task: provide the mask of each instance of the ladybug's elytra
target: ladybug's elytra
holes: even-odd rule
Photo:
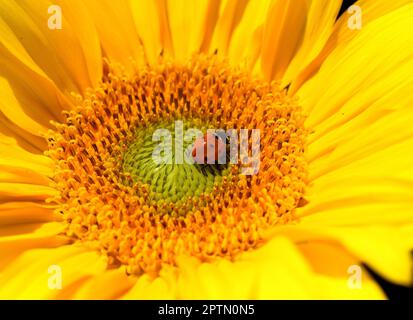
[[[226,148],[226,143],[219,136],[215,134],[207,133],[202,137],[198,138],[194,143],[192,151],[192,156],[195,163],[199,164],[216,163],[220,160],[225,162]],[[203,154],[197,154],[197,150],[203,150]],[[208,162],[208,155],[209,157],[213,156],[213,159],[209,159],[210,161]]]

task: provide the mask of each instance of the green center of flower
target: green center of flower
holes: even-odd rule
[[[147,184],[149,191],[149,199],[154,200],[159,203],[163,201],[178,203],[190,197],[197,197],[204,193],[208,193],[213,190],[214,186],[219,185],[223,176],[227,175],[229,170],[228,166],[222,165],[197,164],[193,162],[192,155],[195,140],[199,138],[201,132],[204,133],[209,129],[215,128],[196,119],[189,120],[163,121],[137,128],[133,142],[128,147],[123,158],[123,171],[130,176],[132,183]],[[194,134],[197,129],[198,135]]]

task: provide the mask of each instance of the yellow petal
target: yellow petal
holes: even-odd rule
[[[326,122],[316,127],[309,138],[308,159],[312,166],[312,176],[317,177],[326,172],[343,165],[347,165],[356,160],[370,155],[412,138],[413,131],[410,125],[412,118],[410,107],[413,100],[410,95],[405,95],[413,85],[413,81],[408,81],[406,85],[401,86],[380,97],[374,98],[368,91],[364,94],[358,94],[359,99],[355,97],[351,99],[355,103],[350,103],[342,108],[338,113],[334,115]],[[368,101],[364,101],[367,96]],[[391,136],[387,132],[392,132]]]
[[[94,22],[99,34],[100,41],[105,55],[112,61],[122,63],[122,65],[129,69],[133,67],[131,59],[138,61],[142,60],[142,49],[136,29],[132,14],[131,6],[129,0],[120,0],[115,2],[110,0],[88,0],[84,2],[89,11],[89,18]]]
[[[0,202],[7,201],[44,201],[47,199],[57,195],[56,190],[50,187],[46,186],[42,186],[30,185],[19,183],[4,183],[0,182]]]
[[[412,35],[408,30],[413,26],[411,18],[413,10],[413,5],[409,5],[376,20],[363,28],[358,35],[347,45],[339,47],[331,53],[323,65],[316,77],[309,81],[298,93],[306,110],[311,113],[308,121],[308,126],[313,127],[325,121],[338,112],[348,99],[365,89],[369,90],[369,96],[371,103],[382,96],[383,92],[379,90],[381,81],[386,82],[388,78],[397,73],[405,79],[405,75],[413,67],[409,61],[413,52]],[[390,87],[385,94],[394,88]],[[368,88],[374,85],[374,90]],[[381,52],[377,56],[377,50]],[[330,85],[325,87],[326,82]],[[320,91],[321,87],[326,89]],[[394,48],[399,48],[395,52]],[[394,37],[395,32],[398,36]],[[396,81],[395,85],[400,84]]]
[[[47,177],[26,168],[22,168],[10,166],[0,166],[0,181],[10,183],[22,183],[38,185],[43,185],[47,186],[50,182]]]
[[[299,72],[303,70],[323,49],[333,30],[338,13],[342,3],[341,0],[322,1],[314,0],[309,4],[305,29],[302,44],[290,64],[285,74],[282,79],[284,85],[288,84],[298,76]]]
[[[336,160],[339,164],[327,166],[328,171],[322,173],[318,170],[319,176],[314,179],[307,192],[309,204],[297,211],[300,217],[306,216],[309,221],[338,225],[356,225],[376,223],[397,224],[413,220],[412,210],[413,172],[410,153],[413,147],[413,139],[391,145],[365,156],[345,161],[347,157],[343,154],[344,162]],[[359,148],[369,149],[363,146]]]
[[[137,279],[136,283],[131,290],[121,297],[121,299],[129,300],[132,299],[137,299],[141,300],[143,299],[166,300],[170,300],[176,298],[173,293],[170,289],[167,282],[161,277],[153,279],[146,274],[141,276]]]
[[[201,0],[197,1],[183,0],[171,0],[167,2],[168,17],[172,39],[174,55],[179,62],[189,58],[193,54],[199,52],[204,42],[209,42],[212,32],[211,32],[218,14],[219,6],[218,1]]]
[[[403,240],[401,232],[396,227],[378,226],[358,228],[334,228],[323,230],[323,233],[330,235],[345,245],[349,251],[357,256],[370,267],[378,273],[394,282],[409,286],[413,283],[412,274],[412,270],[413,264],[411,256],[411,248],[407,246],[405,241]]]
[[[3,98],[0,107],[1,118],[5,116],[7,120],[1,119],[2,125],[5,125],[10,131],[27,131],[28,133],[36,136],[48,126],[51,119],[57,120],[61,118],[61,112],[63,108],[67,108],[70,104],[67,99],[50,79],[48,75],[39,68],[21,42],[27,38],[22,35],[19,36],[19,32],[28,32],[31,27],[30,18],[22,19],[21,24],[26,21],[28,25],[13,29],[5,22],[12,17],[6,17],[6,19],[0,15],[0,63],[2,67],[0,69],[0,91]],[[3,9],[5,10],[12,6],[12,13],[22,11],[16,4],[13,5],[9,2],[2,2],[1,6],[7,6]],[[32,137],[33,141],[37,143],[38,137]],[[6,133],[4,127],[1,127],[2,132]],[[18,128],[12,128],[15,124]]]
[[[239,24],[235,29],[231,38],[228,52],[229,62],[235,66],[243,66],[249,70],[253,69],[259,57],[263,43],[263,33],[265,20],[267,16],[268,11],[271,0],[265,0],[261,1],[252,1],[248,2],[245,12]]]
[[[37,155],[26,151],[15,145],[8,146],[8,145],[0,142],[0,182],[13,183],[22,183],[48,186],[50,182],[49,178],[52,174],[52,164],[49,158],[41,155]]]
[[[353,138],[333,146],[332,151],[322,157],[314,159],[310,164],[311,179],[312,183],[308,189],[309,204],[298,211],[303,215],[321,215],[308,218],[312,219],[321,220],[325,217],[329,223],[357,224],[362,223],[399,223],[412,220],[412,201],[410,196],[413,191],[413,170],[411,163],[413,144],[413,133],[411,129],[412,116],[410,111],[402,109],[387,116],[369,127],[368,126]],[[332,211],[331,215],[326,215],[325,211]]]
[[[310,265],[323,290],[323,298],[330,299],[334,296],[341,299],[382,299],[386,298],[380,287],[370,275],[363,265],[361,261],[349,253],[346,249],[336,243],[325,241],[311,241],[298,244],[298,248],[303,254]]]
[[[0,165],[3,169],[0,179],[0,202],[13,201],[44,201],[56,194],[56,190],[50,187],[47,182],[47,177],[51,176],[52,172],[52,167],[51,160],[45,156],[33,154],[19,147],[13,139],[3,137],[3,141],[0,144]]]
[[[284,74],[302,42],[305,28],[309,3],[308,1],[280,0],[274,0],[270,7],[264,29],[263,48],[261,58],[261,68],[264,75],[267,80],[278,80],[282,78]]]
[[[212,53],[216,51],[219,55],[223,56],[227,55],[230,42],[232,36],[235,29],[241,21],[249,0],[242,1],[232,0],[226,0],[221,2],[219,17],[217,21],[216,27],[214,31],[211,43],[209,50]]]
[[[29,90],[28,88],[24,88],[16,82],[7,79],[0,75],[0,91],[2,96],[2,100],[0,103],[0,110],[13,124],[35,136],[39,136],[47,130],[47,122],[55,118],[54,116],[48,112],[47,108],[43,108],[34,98],[26,94],[25,90]],[[27,107],[31,106],[31,110]]]
[[[100,79],[101,75],[101,64],[100,49],[96,31],[83,5],[77,0],[69,2],[61,1],[52,2],[47,0],[34,1],[21,1],[17,3],[10,1],[2,1],[2,17],[20,40],[25,49],[30,55],[38,66],[56,83],[61,90],[66,92],[75,91],[82,92]],[[51,16],[47,11],[51,5],[60,5],[62,13],[62,29],[49,29],[48,21]]]
[[[163,49],[166,48],[169,52],[172,50],[172,46],[170,36],[170,32],[167,19],[166,18],[166,11],[164,3],[160,1],[131,1],[131,8],[136,28],[143,45],[147,60],[152,64],[156,64],[157,61]]]
[[[118,268],[120,269],[109,270],[104,273],[99,275],[95,275],[87,281],[78,289],[72,299],[114,299],[118,298],[130,289],[136,281],[135,277],[129,276],[125,272],[124,268]]]
[[[39,223],[52,221],[56,219],[52,208],[46,206],[38,203],[26,202],[8,202],[0,204],[0,226],[10,225],[14,224],[33,223]]]
[[[7,137],[0,135],[1,140],[0,143],[0,165],[4,170],[3,174],[7,174],[7,168],[11,168],[11,171],[16,170],[16,168],[25,169],[44,177],[50,177],[53,172],[53,163],[51,159],[47,157],[42,155],[34,154],[25,150],[18,146],[15,139]]]
[[[198,263],[189,259],[183,260],[179,267],[182,274],[178,278],[177,290],[178,298],[189,299],[322,299],[329,299],[350,298],[354,299],[383,298],[381,291],[374,283],[367,285],[361,290],[355,291],[348,287],[344,269],[344,276],[341,280],[334,276],[317,272],[301,252],[289,241],[283,237],[275,237],[259,249],[243,254],[234,262],[223,260],[211,263]]]
[[[337,48],[328,59],[318,75],[299,91],[304,98],[304,105],[311,111],[308,123],[314,130],[308,151],[311,179],[315,184],[309,189],[313,194],[313,212],[322,210],[332,201],[346,206],[358,201],[357,205],[368,205],[369,197],[368,186],[360,180],[369,181],[373,184],[380,184],[381,191],[370,199],[380,198],[391,208],[405,208],[395,216],[395,220],[409,219],[407,207],[410,203],[400,199],[391,203],[391,199],[395,199],[390,189],[399,190],[392,181],[396,178],[406,180],[406,189],[413,177],[409,162],[413,139],[411,105],[413,101],[409,93],[413,85],[410,75],[413,65],[410,58],[413,53],[412,35],[403,28],[410,28],[413,5],[408,5],[370,23],[347,45]],[[341,194],[341,198],[330,198],[323,196],[327,203],[323,204],[322,190],[334,185],[335,194]],[[355,178],[353,184],[360,183],[364,193],[359,195],[352,194],[349,188],[351,177]],[[325,87],[324,83],[331,83],[325,91],[315,94],[308,91],[316,82],[321,86]],[[335,67],[335,73],[323,69],[337,63],[338,56],[340,61],[347,62]],[[390,181],[389,194],[385,196],[386,186]],[[379,46],[381,55],[374,54]],[[388,219],[388,214],[378,219]],[[400,48],[395,53],[392,48],[394,47]],[[398,32],[399,36],[394,38],[394,32]],[[313,98],[318,95],[317,101]]]
[[[52,249],[39,249],[27,251],[7,267],[3,272],[0,279],[0,297],[10,299],[50,299],[64,297],[67,291],[77,291],[73,286],[82,284],[82,279],[101,274],[105,271],[106,265],[105,261],[95,252],[85,250],[85,248],[70,245]],[[52,265],[60,268],[62,279],[62,288],[57,290],[54,286],[49,286],[50,280],[54,273],[49,269]]]
[[[0,237],[0,270],[1,270],[22,253],[27,250],[35,248],[52,248],[63,244],[68,241],[64,238],[57,235],[64,230],[64,225],[58,222],[51,222],[40,225],[41,226],[34,230],[32,225],[28,226],[33,230],[26,232],[28,228],[24,225],[20,226],[15,226],[13,230],[14,235]]]
[[[358,30],[354,30],[348,27],[349,20],[354,13],[348,12],[343,14],[336,24],[330,37],[322,51],[311,64],[302,71],[290,88],[290,92],[294,93],[307,81],[317,73],[327,57],[338,47],[346,44],[352,41],[353,38],[359,35],[360,31]],[[369,0],[360,0],[355,4],[360,7],[362,11],[362,30],[372,22],[401,7],[411,2],[411,0],[396,0],[391,2],[384,0],[371,1]]]
[[[14,139],[14,143],[23,149],[30,152],[34,154],[42,154],[47,147],[47,143],[45,139],[41,137],[35,136],[24,130],[20,128],[13,123],[0,112],[0,139],[5,140],[10,139],[12,136]]]
[[[304,218],[298,225],[275,228],[267,235],[270,238],[280,235],[286,236],[297,244],[328,242],[338,245],[351,254],[354,259],[367,265],[383,277],[388,279],[393,282],[405,285],[410,285],[413,281],[411,272],[412,268],[411,249],[410,245],[413,237],[410,235],[409,240],[403,239],[404,233],[401,226],[376,225],[348,227],[344,226],[336,227],[307,223]]]

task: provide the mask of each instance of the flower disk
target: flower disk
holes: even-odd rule
[[[162,60],[157,68],[141,67],[131,76],[106,65],[104,80],[98,88],[91,90],[82,98],[78,98],[77,108],[66,113],[65,124],[55,124],[56,130],[48,134],[49,149],[47,153],[55,162],[56,168],[52,183],[60,195],[51,201],[57,203],[59,213],[66,223],[66,235],[74,241],[86,243],[97,248],[108,257],[108,262],[111,267],[125,265],[129,274],[158,273],[163,264],[175,265],[179,255],[189,255],[205,261],[222,257],[232,259],[241,252],[255,248],[263,242],[265,231],[275,226],[293,221],[295,208],[302,203],[306,182],[307,173],[304,155],[306,132],[303,126],[304,118],[298,106],[276,85],[253,79],[251,75],[229,68],[226,63],[218,61],[213,57],[196,56],[185,64],[175,64]],[[194,127],[202,131],[207,128],[260,130],[260,166],[257,175],[244,175],[241,169],[245,164],[242,159],[219,170],[212,164],[206,172],[196,164],[181,164],[155,165],[152,158],[152,133],[158,127],[171,128],[174,121],[183,121],[186,127]]]

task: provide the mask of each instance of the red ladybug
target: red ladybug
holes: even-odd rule
[[[195,163],[200,164],[208,164],[208,155],[214,159],[209,159],[209,164],[215,163],[214,164],[218,163],[218,159],[225,159],[226,148],[226,144],[219,136],[215,134],[207,133],[202,137],[198,138],[194,143],[192,151],[192,156]],[[203,147],[203,154],[197,155],[197,149],[201,151]]]

